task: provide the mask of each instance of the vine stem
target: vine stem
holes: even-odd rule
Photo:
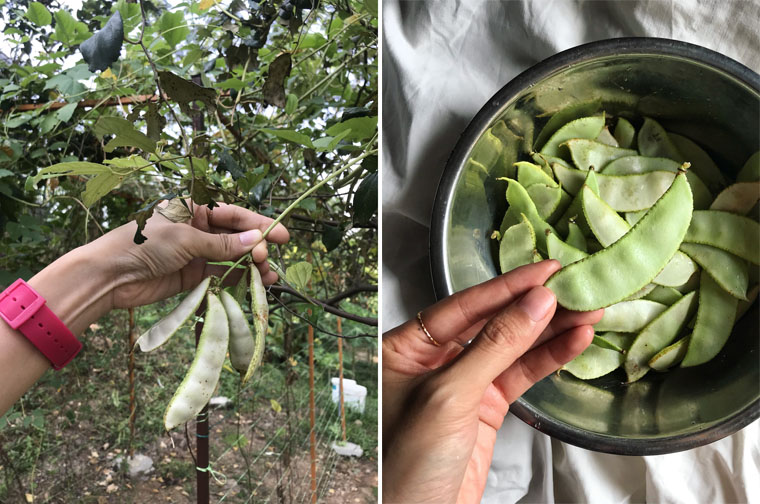
[[[272,230],[299,205],[299,203],[312,194],[325,184],[330,181],[350,167],[369,156],[378,153],[377,148],[366,152],[333,171],[330,175],[307,190],[284,210],[270,225],[262,234],[262,239],[265,239]],[[220,283],[223,283],[227,276],[245,260],[250,256],[245,254],[233,264],[228,269],[221,278]]]

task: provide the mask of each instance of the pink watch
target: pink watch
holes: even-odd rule
[[[19,331],[36,346],[39,351],[51,362],[54,369],[59,370],[71,361],[81,350],[82,345],[61,320],[45,305],[46,301],[22,279],[18,279],[0,294],[0,316],[14,329]]]

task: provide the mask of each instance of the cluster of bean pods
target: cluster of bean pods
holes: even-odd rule
[[[758,202],[760,198],[760,151],[749,158],[732,185],[706,152],[690,139],[665,130],[657,121],[646,117],[638,130],[623,116],[611,121],[604,113],[559,123],[552,118],[539,138],[548,138],[532,156],[534,162],[520,161],[506,180],[508,209],[495,237],[499,238],[499,261],[502,272],[546,258],[557,259],[563,266],[545,284],[555,292],[559,304],[570,310],[587,311],[605,308],[603,319],[595,325],[596,337],[586,351],[562,368],[583,380],[601,377],[623,366],[629,383],[641,379],[651,368],[662,372],[679,363],[684,367],[700,365],[716,357],[729,337],[735,322],[757,298],[760,237]],[[607,124],[616,124],[612,133]]]
[[[169,403],[164,416],[165,429],[169,430],[194,418],[208,402],[217,386],[228,350],[232,367],[239,372],[243,383],[250,379],[262,360],[268,323],[268,306],[265,289],[259,271],[254,265],[249,268],[250,276],[251,308],[253,316],[253,331],[242,308],[234,296],[223,290],[217,295],[210,289],[212,277],[206,278],[196,287],[166,316],[139,337],[136,343],[143,352],[153,351],[161,346],[188,321],[197,310],[205,297],[207,301],[203,329],[198,342],[194,359],[184,378]]]

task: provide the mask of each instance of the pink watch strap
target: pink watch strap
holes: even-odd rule
[[[45,304],[45,299],[41,296],[24,281],[20,278],[0,294],[0,315],[13,329],[17,329],[32,342],[43,355],[50,360],[54,369],[59,370],[71,361],[81,349],[82,345],[65,325]]]

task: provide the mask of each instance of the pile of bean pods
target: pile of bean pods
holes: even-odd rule
[[[760,198],[760,151],[751,156],[731,184],[706,152],[689,138],[667,131],[656,121],[646,117],[638,130],[624,117],[610,118],[603,114],[562,121],[552,118],[538,138],[549,138],[531,155],[534,162],[519,161],[506,179],[508,209],[494,237],[499,239],[499,261],[502,272],[547,258],[559,260],[563,267],[545,283],[555,294],[560,305],[570,310],[587,311],[605,308],[604,318],[595,326],[596,336],[587,350],[562,368],[581,379],[594,379],[623,366],[629,383],[641,379],[651,368],[661,372],[679,363],[683,367],[700,365],[717,356],[729,337],[735,322],[757,298],[760,237],[758,202]]]
[[[135,343],[144,352],[153,351],[161,346],[186,323],[197,310],[205,297],[207,301],[203,327],[192,364],[168,405],[164,417],[165,428],[169,430],[194,418],[208,402],[217,386],[228,350],[232,367],[239,372],[243,383],[249,380],[260,364],[263,354],[268,322],[268,306],[265,289],[259,271],[254,265],[249,268],[250,274],[251,309],[253,316],[253,331],[242,308],[234,296],[222,289],[217,296],[215,287],[210,289],[212,278],[207,277],[180,302],[172,311],[143,334]]]

